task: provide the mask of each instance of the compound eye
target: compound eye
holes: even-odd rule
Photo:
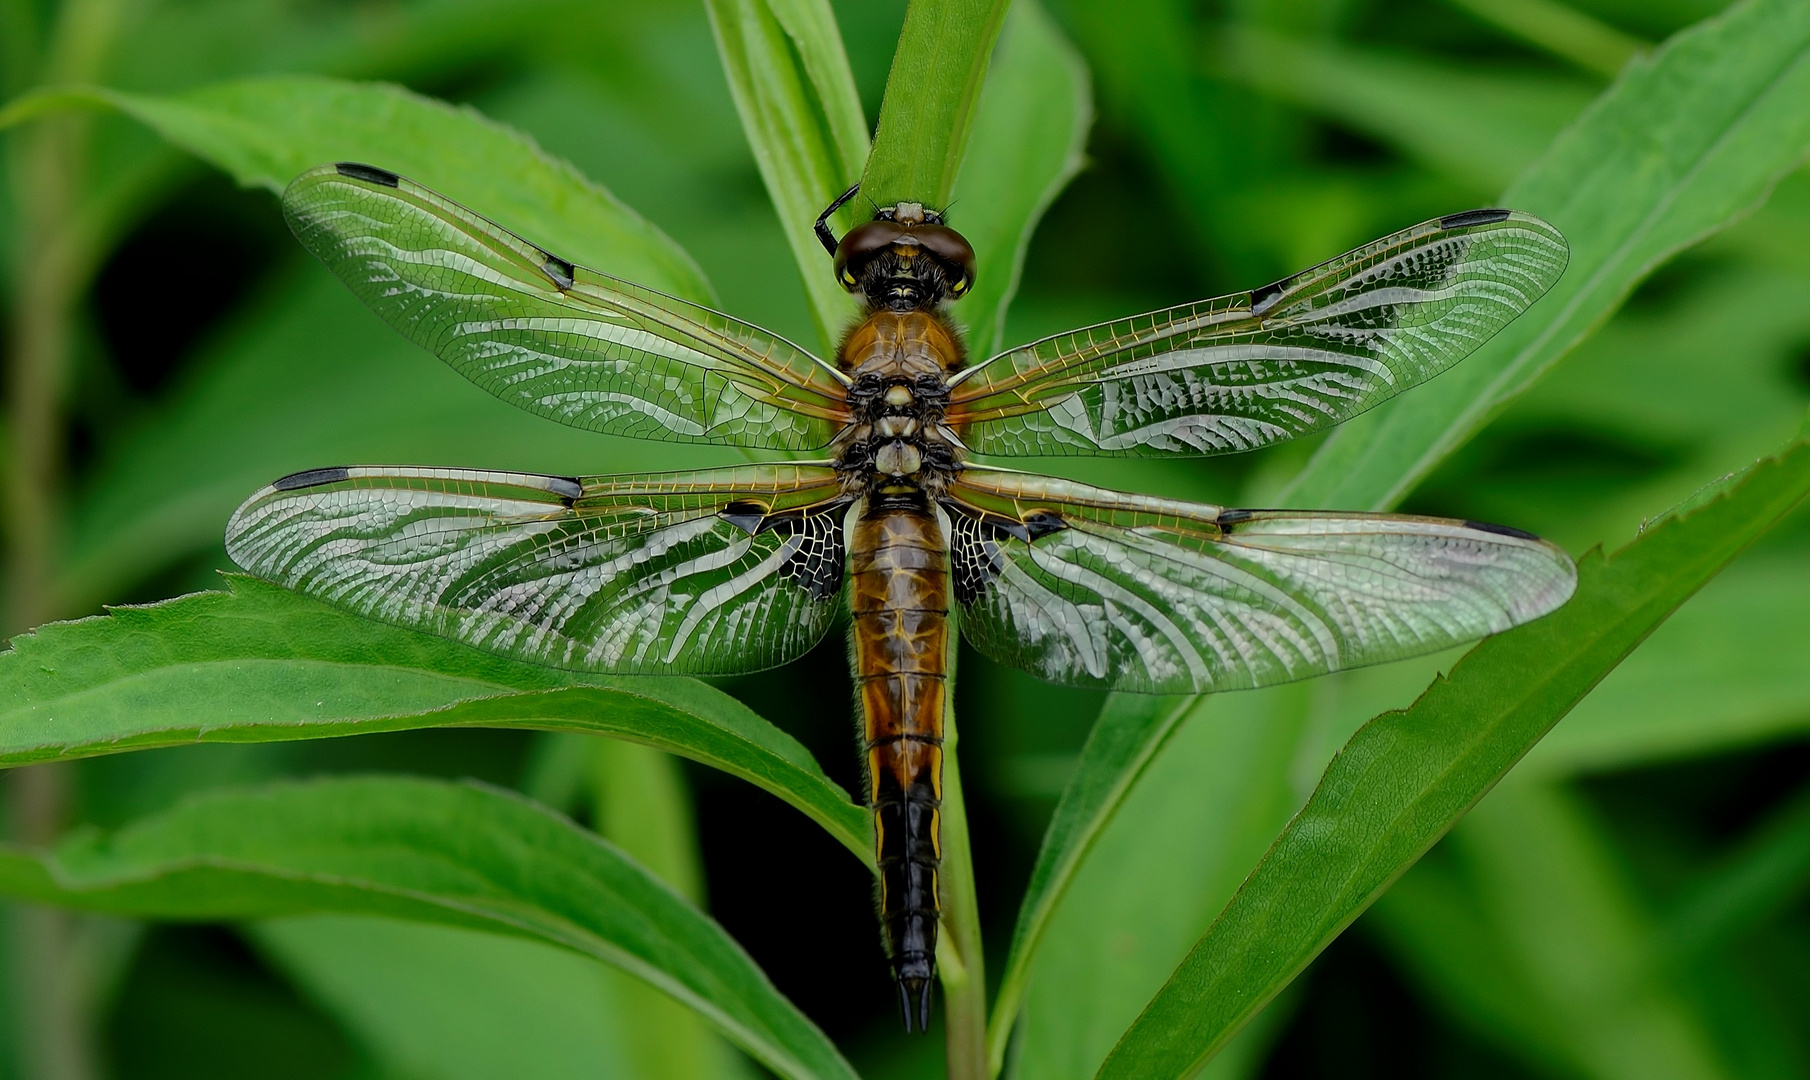
[[[860,271],[877,253],[885,249],[905,234],[906,229],[895,223],[877,220],[865,223],[850,230],[840,241],[833,264],[836,277],[846,290],[857,289]]]
[[[921,244],[944,265],[954,282],[950,287],[952,297],[961,297],[971,286],[975,277],[975,257],[972,247],[960,233],[944,225],[925,225],[913,230]]]

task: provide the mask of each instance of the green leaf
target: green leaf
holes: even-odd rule
[[[1644,51],[1645,43],[1558,0],[1448,0],[1453,4],[1527,42],[1590,72],[1607,77],[1614,77],[1630,59]]]
[[[1114,780],[1110,741],[1091,742],[1076,764],[1053,820],[1063,822],[1084,804],[1098,820],[1087,825],[1094,837],[1072,871],[1033,949],[1012,953],[1012,967],[1031,967],[1012,1057],[1022,1080],[1076,1080],[1093,1075],[1117,1039],[1203,933],[1288,820],[1305,803],[1315,779],[1340,746],[1364,721],[1387,708],[1407,706],[1456,651],[1417,660],[1349,671],[1301,683],[1201,699],[1179,723],[1125,724],[1156,699],[1130,694],[1110,699],[1106,711],[1123,733],[1166,744],[1137,750],[1150,758],[1145,774],[1128,784]],[[1210,1067],[1208,1075],[1243,1076],[1262,1061],[1262,1049],[1289,1009],[1279,1000],[1244,1029]],[[1037,867],[1074,857],[1061,849],[1077,835],[1068,827],[1049,831]],[[1117,789],[1112,799],[1081,801],[1107,783]]]
[[[823,1034],[778,993],[755,964],[720,927],[601,839],[519,796],[483,786],[411,779],[372,778],[293,783],[202,797],[107,836],[80,833],[52,852],[0,850],[0,890],[21,898],[138,917],[212,920],[258,918],[317,910],[391,916],[511,934],[555,944],[615,965],[694,1008],[750,1054],[784,1077],[854,1077],[854,1073]]]
[[[1528,757],[1519,771],[1547,776],[1606,771],[1736,749],[1803,733],[1810,724],[1810,666],[1802,662],[1810,647],[1810,579],[1801,554],[1770,555],[1757,552],[1719,576],[1610,675]]]
[[[1810,8],[1793,0],[1750,0],[1677,36],[1650,58],[1632,61],[1621,78],[1502,198],[1503,205],[1532,212],[1555,224],[1572,244],[1571,266],[1550,293],[1473,355],[1429,384],[1344,425],[1320,449],[1282,498],[1287,505],[1335,508],[1386,508],[1401,499],[1443,458],[1477,431],[1505,401],[1522,391],[1607,318],[1641,279],[1674,254],[1733,222],[1763,202],[1774,183],[1803,160],[1810,138]]]
[[[724,770],[775,794],[815,820],[865,861],[871,861],[871,820],[821,770],[804,747],[728,696],[694,680],[662,677],[593,678],[507,660],[448,641],[366,620],[255,579],[232,576],[230,592],[201,593],[74,622],[51,624],[15,638],[0,659],[0,764],[20,764],[203,741],[266,742],[432,727],[503,727],[602,734],[663,749]]]
[[[84,106],[116,108],[155,129],[166,139],[233,175],[242,184],[279,192],[299,173],[328,161],[363,161],[406,175],[570,260],[701,304],[713,302],[710,286],[692,260],[660,231],[566,163],[543,153],[530,139],[467,108],[454,107],[390,85],[354,83],[306,76],[274,76],[223,83],[169,96],[143,95],[96,87],[56,88],[23,98],[0,110],[0,129],[55,109]]]
[[[995,1010],[994,1045],[1016,1027],[1015,1075],[1023,1080],[1079,1080],[1092,1075],[1120,1035],[1198,937],[1300,802],[1293,781],[1304,746],[1316,732],[1300,702],[1320,692],[1321,682],[1202,699],[1190,710],[1184,700],[1120,695],[1111,699],[1070,780],[1038,858]],[[1149,763],[1137,779],[1112,772],[1130,751]],[[1013,982],[1021,983],[1023,1016],[1005,994]],[[1261,1046],[1267,1035],[1251,1024],[1240,1038]]]
[[[1810,889],[1810,789],[1801,788],[1712,864],[1668,913],[1659,928],[1658,952],[1663,960],[1673,964],[1710,954],[1774,915],[1787,910]]]
[[[260,952],[340,1022],[392,1076],[437,1080],[485,1080],[514,1075],[556,1080],[634,1075],[616,989],[604,976],[615,972],[582,955],[534,941],[442,925],[349,915],[308,915],[255,923],[247,930]],[[671,1002],[641,982],[622,981]]]
[[[1085,63],[1035,0],[1019,0],[1008,15],[974,119],[974,137],[953,189],[951,218],[976,251],[976,285],[956,306],[956,315],[969,326],[967,346],[975,358],[987,358],[1000,346],[1007,310],[1019,284],[1029,240],[1047,208],[1080,169],[1092,117],[1091,86]]]
[[[911,0],[893,61],[877,127],[874,148],[861,179],[863,196],[879,207],[909,200],[933,207],[948,206],[973,128],[988,67],[1010,0]]]
[[[1179,727],[1206,699],[1114,694],[1092,728],[1079,760],[1047,829],[1023,898],[995,1001],[988,1034],[989,1067],[995,1075],[1001,1070],[1029,979],[1030,967],[1056,908],[1095,841],[1160,750]]]
[[[856,309],[854,302],[834,279],[828,258],[812,231],[816,217],[857,178],[868,151],[865,119],[828,0],[706,0],[719,53],[742,124],[805,285],[824,349],[832,349]]]
[[[691,798],[677,761],[672,756],[648,747],[615,740],[590,740],[594,829],[695,905],[704,906],[704,882]],[[695,1014],[647,987],[618,979],[612,991],[634,1065],[630,1073],[652,1080],[722,1076],[726,1050]]]
[[[1435,998],[1465,1009],[1487,1006],[1470,1016],[1505,1048],[1529,1057],[1534,1066],[1602,1080],[1706,1080],[1737,1075],[1711,1036],[1710,1026],[1676,980],[1654,970],[1654,923],[1611,840],[1574,794],[1516,776],[1487,796],[1452,834],[1450,858],[1467,926],[1456,940],[1443,935],[1452,920],[1412,921],[1428,914],[1425,903],[1385,916],[1391,939],[1433,989]],[[1477,944],[1476,937],[1485,938],[1477,971],[1459,973],[1459,949]],[[1500,990],[1475,986],[1494,977],[1507,984]],[[1394,889],[1379,902],[1378,913],[1385,913],[1393,901]],[[1449,999],[1444,987],[1455,974],[1457,983]]]
[[[1393,53],[1288,37],[1255,30],[1228,33],[1223,62],[1227,74],[1268,95],[1339,122],[1393,146],[1415,160],[1489,195],[1499,191],[1539,158],[1562,128],[1580,114],[1595,94],[1589,83],[1540,71],[1502,71],[1444,64],[1412,53]]]
[[[1614,556],[1583,559],[1578,590],[1572,601],[1549,617],[1485,641],[1406,711],[1386,713],[1367,723],[1336,757],[1305,807],[1290,823],[1215,923],[1120,1041],[1100,1071],[1102,1078],[1185,1074],[1206,1060],[1476,802],[1531,746],[1667,616],[1810,491],[1810,443],[1797,442],[1780,456],[1754,464],[1716,500],[1686,516],[1666,521]]]

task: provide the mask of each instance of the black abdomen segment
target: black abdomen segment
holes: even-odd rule
[[[868,802],[875,812],[880,914],[907,1030],[927,1026],[939,916],[940,814],[942,791],[942,738],[948,640],[947,557],[939,523],[927,506],[871,508],[858,520],[850,546],[853,622],[852,659],[862,715]]]

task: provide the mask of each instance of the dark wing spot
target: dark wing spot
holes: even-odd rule
[[[1068,528],[1068,522],[1055,512],[1044,510],[1025,514],[1024,526],[1031,541],[1039,538]]]
[[[1503,209],[1479,209],[1445,216],[1438,220],[1441,229],[1455,229],[1488,224],[1492,224],[1506,220],[1511,216],[1511,211]]]
[[[1511,527],[1490,523],[1467,520],[1463,522],[1465,527],[1483,532],[1506,536],[1519,539],[1538,541],[1539,537],[1532,533]]]
[[[761,530],[763,521],[766,516],[766,507],[751,501],[736,501],[728,504],[719,512],[718,516],[750,535],[754,535]]]
[[[582,496],[584,490],[581,483],[577,478],[554,476],[544,477],[548,490],[568,500],[576,499]]]
[[[546,256],[542,266],[543,272],[547,274],[562,291],[573,287],[575,279],[575,268],[573,264],[550,254],[542,252]]]
[[[349,162],[340,162],[335,166],[338,173],[343,176],[390,188],[398,188],[400,181],[398,174],[364,164]]]
[[[1253,314],[1259,316],[1267,312],[1282,295],[1293,278],[1285,278],[1250,292],[1250,307]]]
[[[349,475],[348,469],[344,467],[331,467],[308,470],[291,474],[277,480],[271,485],[275,490],[286,491],[339,482],[347,479]]]
[[[1222,509],[1218,514],[1215,520],[1222,529],[1242,523],[1251,519],[1254,512],[1246,509]]]

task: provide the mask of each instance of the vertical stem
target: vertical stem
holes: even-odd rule
[[[54,616],[53,567],[61,434],[59,394],[68,360],[77,283],[71,190],[78,177],[84,119],[53,117],[13,136],[12,158],[23,227],[15,260],[12,332],[7,366],[5,630],[15,633]],[[12,910],[12,964],[22,1071],[32,1080],[84,1080],[95,1075],[70,954],[74,922],[67,911],[20,904]],[[69,783],[66,765],[38,765],[15,770],[9,778],[8,801],[16,840],[40,847],[54,841],[65,822]]]
[[[984,962],[971,848],[958,760],[954,707],[956,634],[950,634],[949,679],[945,708],[943,758],[943,797],[941,809],[942,861],[940,873],[942,924],[937,961],[945,1002],[947,1073],[949,1080],[988,1080],[986,1048],[987,1008]]]
[[[7,376],[7,441],[5,498],[8,546],[5,574],[8,631],[17,632],[53,616],[55,604],[51,592],[61,435],[59,396],[69,358],[76,280],[71,189],[80,177],[78,160],[86,118],[53,116],[14,136],[15,177],[23,225],[20,251],[15,255],[14,322]]]
[[[61,614],[54,588],[63,433],[61,399],[72,350],[72,323],[88,270],[76,194],[84,187],[89,120],[79,116],[46,118],[11,136],[8,148],[21,229],[13,260],[12,331],[6,360],[5,554],[5,633],[14,633]],[[92,1053],[91,1006],[72,944],[77,926],[69,912],[20,904],[13,909],[11,974],[15,983],[23,1074],[31,1080],[89,1080],[98,1073]],[[38,63],[41,82],[92,79],[99,71],[117,25],[120,0],[64,0]],[[16,770],[9,778],[8,802],[15,838],[38,847],[53,842],[66,822],[70,780],[67,766],[41,765]]]

